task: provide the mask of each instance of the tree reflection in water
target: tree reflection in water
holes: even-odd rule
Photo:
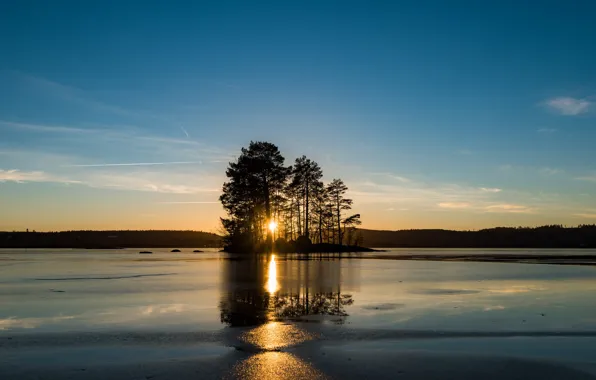
[[[222,277],[222,297],[220,305],[221,322],[233,326],[253,326],[276,320],[315,320],[326,319],[325,316],[332,316],[335,323],[343,323],[348,315],[346,308],[355,303],[349,290],[356,290],[358,273],[357,263],[351,260],[298,260],[294,257],[270,255],[247,258],[233,256],[224,262]]]

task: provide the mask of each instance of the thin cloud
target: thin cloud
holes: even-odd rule
[[[577,180],[593,182],[596,182],[596,174],[592,175],[590,175],[578,177],[574,178]]]
[[[593,103],[585,99],[580,99],[569,97],[558,97],[547,100],[545,104],[552,110],[562,115],[573,116],[588,112],[593,105]]]
[[[498,188],[488,188],[482,187],[478,189],[480,190],[480,191],[488,193],[497,193],[502,192],[502,189]]]
[[[389,179],[395,180],[400,182],[407,183],[411,182],[412,181],[408,178],[390,173],[384,172],[381,172],[377,173],[371,173],[372,175],[379,176],[383,176]]]
[[[32,182],[42,182],[47,180],[47,177],[45,173],[40,171],[35,171],[25,172],[15,169],[9,170],[0,170],[0,182],[15,182],[19,183]]]
[[[0,120],[0,125],[16,129],[27,130],[48,133],[63,133],[70,134],[72,133],[79,134],[97,133],[102,132],[100,130],[90,129],[77,128],[61,126],[44,125],[24,123],[10,122],[11,121]]]
[[[174,161],[170,162],[155,162],[133,163],[113,163],[91,164],[82,164],[64,165],[61,167],[106,167],[129,166],[151,166],[170,165],[174,165],[197,164],[201,164],[203,161]]]
[[[0,125],[25,131],[62,134],[67,135],[70,139],[75,138],[78,145],[83,146],[91,144],[95,147],[99,144],[109,144],[111,150],[124,149],[128,152],[133,149],[147,153],[178,157],[188,157],[188,161],[194,161],[193,158],[200,158],[204,162],[209,162],[213,160],[220,160],[228,163],[233,156],[227,151],[217,146],[213,146],[200,142],[187,139],[155,135],[145,135],[146,132],[141,129],[130,126],[97,129],[91,128],[84,128],[56,125],[49,125],[22,123],[0,120]]]
[[[466,202],[440,202],[442,203],[438,203],[438,206],[442,208],[455,209],[463,209],[470,208],[470,204]]]
[[[186,129],[185,128],[181,126],[180,128],[184,134],[185,134],[188,139],[190,136]]]
[[[514,204],[497,204],[493,205],[487,206],[483,209],[487,212],[500,213],[530,213],[534,211],[533,209],[527,206],[520,205]]]
[[[562,170],[554,168],[550,168],[546,167],[539,170],[540,173],[545,175],[550,176],[562,173]]]
[[[573,215],[583,218],[592,219],[596,219],[596,213],[578,213]]]
[[[555,133],[558,130],[554,128],[541,128],[537,130],[538,133],[549,134]]]
[[[23,171],[16,169],[4,170],[0,169],[0,182],[13,182],[17,183],[40,182],[50,182],[70,184],[77,184],[81,182],[79,181],[62,178],[58,176],[54,176],[42,171]]]
[[[23,171],[15,169],[7,170],[0,169],[0,182],[11,182],[24,184],[34,182],[72,184],[76,184],[95,188],[150,192],[177,194],[193,194],[221,192],[221,189],[215,186],[209,187],[193,185],[181,184],[182,180],[178,177],[162,173],[128,173],[124,174],[110,173],[81,173],[75,174],[76,179],[40,171]]]

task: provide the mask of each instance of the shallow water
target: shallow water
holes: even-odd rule
[[[314,322],[333,327],[340,332],[369,328],[391,335],[391,331],[446,334],[455,333],[509,333],[530,335],[555,333],[576,334],[596,331],[596,305],[592,301],[596,286],[596,267],[497,263],[366,260],[356,258],[299,260],[294,256],[277,255],[248,260],[239,259],[211,250],[204,253],[171,253],[167,250],[153,250],[153,255],[139,255],[137,250],[102,251],[86,250],[5,250],[0,253],[0,335],[45,332],[128,332],[143,331],[164,332],[218,332],[227,327],[257,325],[270,321],[287,321]],[[432,250],[443,254],[455,250]]]

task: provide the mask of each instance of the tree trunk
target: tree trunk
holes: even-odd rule
[[[306,197],[305,206],[305,235],[308,239],[309,237],[309,187],[307,183],[305,193]]]
[[[300,206],[300,202],[298,199],[297,206],[297,234],[299,237],[302,233],[301,214],[302,212]]]
[[[323,234],[322,217],[322,211],[323,210],[319,209],[319,223],[318,227],[319,237],[319,243],[323,243]]]
[[[338,198],[337,203],[337,214],[338,232],[338,244],[341,245],[342,245],[342,240],[341,221],[341,213],[340,202]]]
[[[266,219],[265,224],[269,224],[271,220],[271,213],[270,196],[270,192],[267,179],[265,174],[264,178],[265,192],[265,203]],[[273,240],[272,231],[266,225],[267,242],[272,242]]]

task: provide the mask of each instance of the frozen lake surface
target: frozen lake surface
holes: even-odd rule
[[[308,358],[314,369],[332,377],[344,377],[343,370],[328,364],[349,357],[392,361],[395,353],[413,355],[409,363],[424,359],[426,355],[485,355],[485,359],[506,358],[540,360],[572,367],[583,375],[593,374],[596,345],[596,266],[382,260],[354,258],[299,260],[293,255],[260,256],[249,260],[216,252],[194,253],[152,249],[153,255],[139,255],[138,249],[113,251],[75,250],[0,250],[0,367],[0,374],[14,378],[53,370],[59,379],[67,367],[104,368],[107,364],[114,371],[133,362],[191,358],[211,358],[204,365],[214,379],[231,367],[249,375],[251,366],[263,366],[263,355],[278,354],[285,363]],[[331,361],[318,362],[317,354],[328,355]],[[379,363],[377,375],[387,374]],[[402,249],[383,253],[399,255]],[[431,250],[443,254],[455,250]],[[249,357],[237,358],[238,352]],[[63,367],[55,367],[56,359]]]

